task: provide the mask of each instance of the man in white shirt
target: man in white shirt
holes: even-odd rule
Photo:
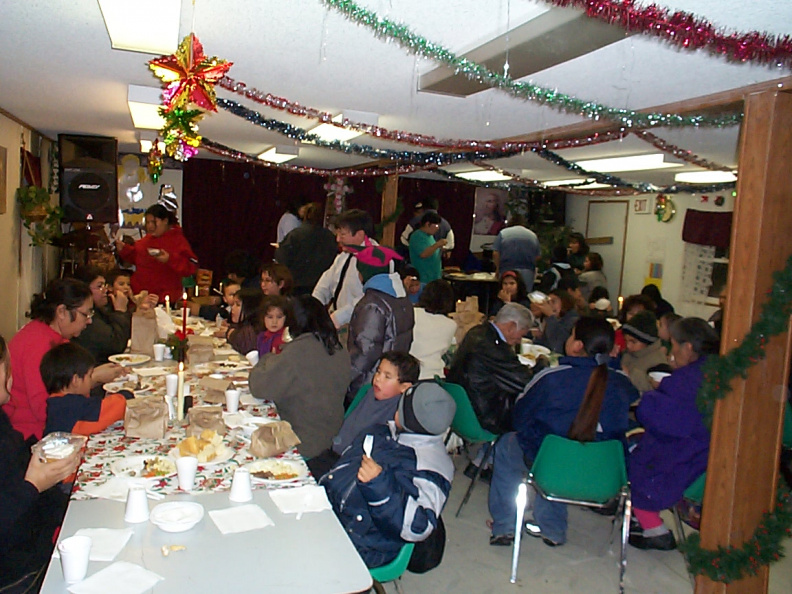
[[[325,305],[329,305],[329,311],[337,329],[349,324],[355,305],[363,295],[363,289],[357,270],[353,254],[344,246],[351,245],[363,245],[368,237],[373,246],[378,244],[371,238],[373,234],[373,221],[369,214],[359,209],[351,209],[341,213],[334,221],[337,242],[341,250],[330,267],[322,274],[313,291],[312,295]]]

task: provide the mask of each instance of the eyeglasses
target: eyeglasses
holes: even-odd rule
[[[86,313],[78,309],[75,309],[76,312],[84,316],[87,320],[91,320],[92,319],[94,315],[94,311],[93,310],[88,313]]]

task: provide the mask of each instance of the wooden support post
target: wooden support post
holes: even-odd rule
[[[384,220],[393,214],[396,209],[398,193],[398,175],[392,175],[388,177],[382,196],[381,219]],[[382,244],[390,246],[395,246],[395,222],[386,226],[383,230]]]
[[[767,91],[747,96],[740,146],[738,191],[733,222],[726,307],[722,333],[722,353],[738,345],[757,318],[771,286],[773,271],[781,269],[792,252],[792,195],[792,94],[778,91]],[[739,546],[752,535],[763,513],[774,506],[784,402],[789,371],[789,336],[781,335],[771,340],[766,349],[767,358],[753,366],[745,380],[732,381],[732,392],[716,405],[703,509],[701,544],[707,549],[731,545]],[[757,575],[729,584],[717,583],[699,575],[696,582],[696,593],[750,593],[767,592],[769,570],[764,566]]]

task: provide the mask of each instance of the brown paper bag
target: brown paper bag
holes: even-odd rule
[[[226,427],[223,418],[221,406],[201,406],[191,408],[188,412],[188,420],[189,424],[186,431],[187,436],[200,436],[203,431],[207,429],[215,431],[219,435],[223,436],[226,432]]]
[[[486,316],[478,310],[478,296],[469,296],[463,301],[457,301],[456,306],[456,311],[449,315],[457,324],[457,329],[455,335],[457,345],[461,343],[469,329],[483,322]]]
[[[187,352],[187,362],[191,367],[199,364],[207,363],[215,359],[214,350],[212,345],[199,344],[190,346]]]
[[[221,404],[225,403],[225,390],[234,388],[235,387],[233,383],[227,379],[220,379],[208,377],[205,377],[200,380],[198,385],[205,390],[203,401],[210,404]]]
[[[251,435],[251,444],[248,449],[251,454],[259,458],[269,458],[284,453],[302,442],[294,432],[290,424],[285,421],[272,422],[261,426]]]
[[[124,423],[126,437],[133,437],[153,439],[162,439],[167,429],[168,417],[168,407],[163,396],[149,396],[151,397],[136,398],[127,401]]]
[[[153,344],[159,340],[156,315],[153,309],[144,310],[138,309],[132,314],[131,335],[131,342],[130,351],[134,353],[139,353],[148,355],[154,357]]]

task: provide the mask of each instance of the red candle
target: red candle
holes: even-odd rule
[[[183,336],[186,340],[187,320],[187,295],[186,290],[183,294],[183,319],[182,330]]]

